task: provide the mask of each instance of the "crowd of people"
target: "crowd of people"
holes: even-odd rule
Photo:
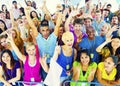
[[[35,2],[36,1],[24,0],[26,4],[26,8],[21,5],[19,8],[17,0],[12,2],[12,6],[9,10],[5,4],[2,4],[0,12],[0,82],[0,86],[4,85],[5,86],[17,86],[13,82],[21,81],[30,82],[42,82],[45,80],[50,68],[51,59],[57,62],[62,68],[62,72],[60,78],[60,85],[58,86],[63,86],[64,81],[68,80],[75,81],[75,82],[71,82],[66,84],[66,86],[83,86],[81,82],[93,82],[102,84],[108,86],[120,85],[120,8],[115,12],[111,12],[112,4],[107,3],[101,4],[100,0],[98,0],[98,4],[92,4],[92,0],[86,0],[84,7],[79,8],[80,3],[76,6],[68,5],[66,1],[65,4],[58,4],[56,8],[57,9],[55,13],[51,14],[46,5],[46,0],[43,0],[42,7],[36,8],[40,5]],[[87,83],[83,85],[86,86],[91,86]],[[76,83],[78,80],[81,83]]]

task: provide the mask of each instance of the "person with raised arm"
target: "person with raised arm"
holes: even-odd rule
[[[9,34],[7,33],[8,36],[7,41],[10,43],[12,47],[19,59],[23,62],[24,66],[24,77],[23,75],[24,81],[31,82],[31,81],[36,82],[41,82],[42,81],[41,76],[39,72],[40,70],[41,65],[42,67],[45,71],[46,72],[48,72],[48,66],[47,66],[45,57],[41,58],[40,59],[39,53],[37,47],[35,47],[34,43],[30,42],[29,41],[26,45],[26,51],[28,55],[24,56],[26,55],[23,55],[15,44],[11,35],[12,34]]]
[[[68,79],[71,74],[72,70],[72,65],[74,60],[75,62],[76,57],[76,53],[78,53],[75,51],[77,50],[72,47],[74,42],[74,37],[72,33],[68,31],[64,33],[63,32],[62,39],[63,43],[64,41],[64,45],[60,46],[56,46],[53,57],[54,61],[55,59],[59,65],[63,68],[60,78],[60,81],[61,85],[64,81],[64,80]]]
[[[60,25],[61,23],[62,17],[62,13],[59,13],[58,16],[56,25],[53,33],[50,34],[50,31],[48,21],[46,20],[41,21],[40,28],[40,34],[37,30],[37,27],[35,26],[33,21],[31,19],[29,13],[30,9],[28,6],[25,10],[26,17],[30,26],[31,26],[32,31],[33,35],[36,39],[38,46],[38,47],[40,51],[40,56],[43,56],[43,53],[45,53],[47,57],[47,64],[49,65],[51,57],[52,58],[56,44],[57,39]],[[44,80],[47,74],[45,74],[45,72],[41,75],[43,75],[43,78]]]

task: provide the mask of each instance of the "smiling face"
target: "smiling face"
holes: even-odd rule
[[[26,50],[29,56],[35,56],[36,52],[36,49],[34,45],[32,44],[29,45],[29,43],[26,47]]]
[[[81,53],[80,60],[82,65],[88,65],[90,61],[90,57],[85,53]]]
[[[103,35],[106,35],[109,30],[109,26],[106,22],[101,28],[100,32],[102,36]]]
[[[62,39],[62,40],[67,47],[72,47],[73,46],[74,38],[73,34],[70,32],[65,32],[64,34],[63,32]]]
[[[40,31],[43,37],[43,38],[47,39],[49,37],[50,31],[48,27],[49,26],[43,26],[45,27],[41,27]]]
[[[116,50],[119,46],[120,48],[120,39],[118,38],[113,38],[111,44],[112,47],[114,47],[112,48]]]
[[[3,47],[6,47],[7,45],[6,38],[1,38],[0,42]]]
[[[94,39],[95,35],[95,31],[92,26],[91,26],[87,28],[86,32],[88,36],[89,39]]]
[[[74,27],[74,31],[75,33],[81,31],[82,29],[82,25],[80,24],[75,24]]]
[[[2,60],[5,64],[10,63],[11,59],[10,55],[8,53],[4,53],[2,56]]]
[[[112,58],[111,57],[107,57],[109,58],[105,59],[104,63],[104,67],[107,72],[110,73],[113,69],[115,66],[115,65]]]

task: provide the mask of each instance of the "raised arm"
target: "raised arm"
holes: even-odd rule
[[[59,12],[57,18],[56,25],[54,30],[54,34],[57,36],[58,36],[60,25],[62,22],[62,16],[63,16],[61,12]]]
[[[12,34],[9,34],[7,33],[8,36],[7,41],[11,44],[12,48],[18,57],[21,61],[25,62],[26,59],[25,54],[24,56],[15,44],[14,41],[12,37]]]
[[[47,15],[49,21],[51,18],[51,16],[49,10],[47,8],[46,4],[46,0],[43,0],[43,4],[41,9],[43,12],[43,13]]]
[[[72,11],[67,19],[65,23],[65,31],[70,31],[69,25],[74,16],[77,15],[78,11],[76,10],[74,11]]]
[[[106,41],[104,42],[96,48],[97,53],[98,52],[101,52],[102,48],[107,44],[110,42],[111,42],[111,37],[109,36],[110,37],[106,37]]]
[[[28,22],[32,30],[33,36],[36,37],[38,36],[38,33],[37,28],[34,24],[34,23],[30,17],[30,7],[26,7],[28,8],[25,8],[25,14]]]
[[[12,8],[11,10],[10,8],[10,18],[12,23],[12,27],[17,27],[17,25],[14,19],[13,12]]]

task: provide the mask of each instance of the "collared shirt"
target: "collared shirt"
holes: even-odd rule
[[[56,45],[57,37],[54,33],[50,34],[50,35],[47,39],[43,38],[41,34],[39,33],[37,37],[36,38],[37,43],[38,45],[39,51],[41,58],[43,55],[43,53],[47,55],[47,63],[50,63],[50,59],[51,59],[54,53],[54,50]]]

